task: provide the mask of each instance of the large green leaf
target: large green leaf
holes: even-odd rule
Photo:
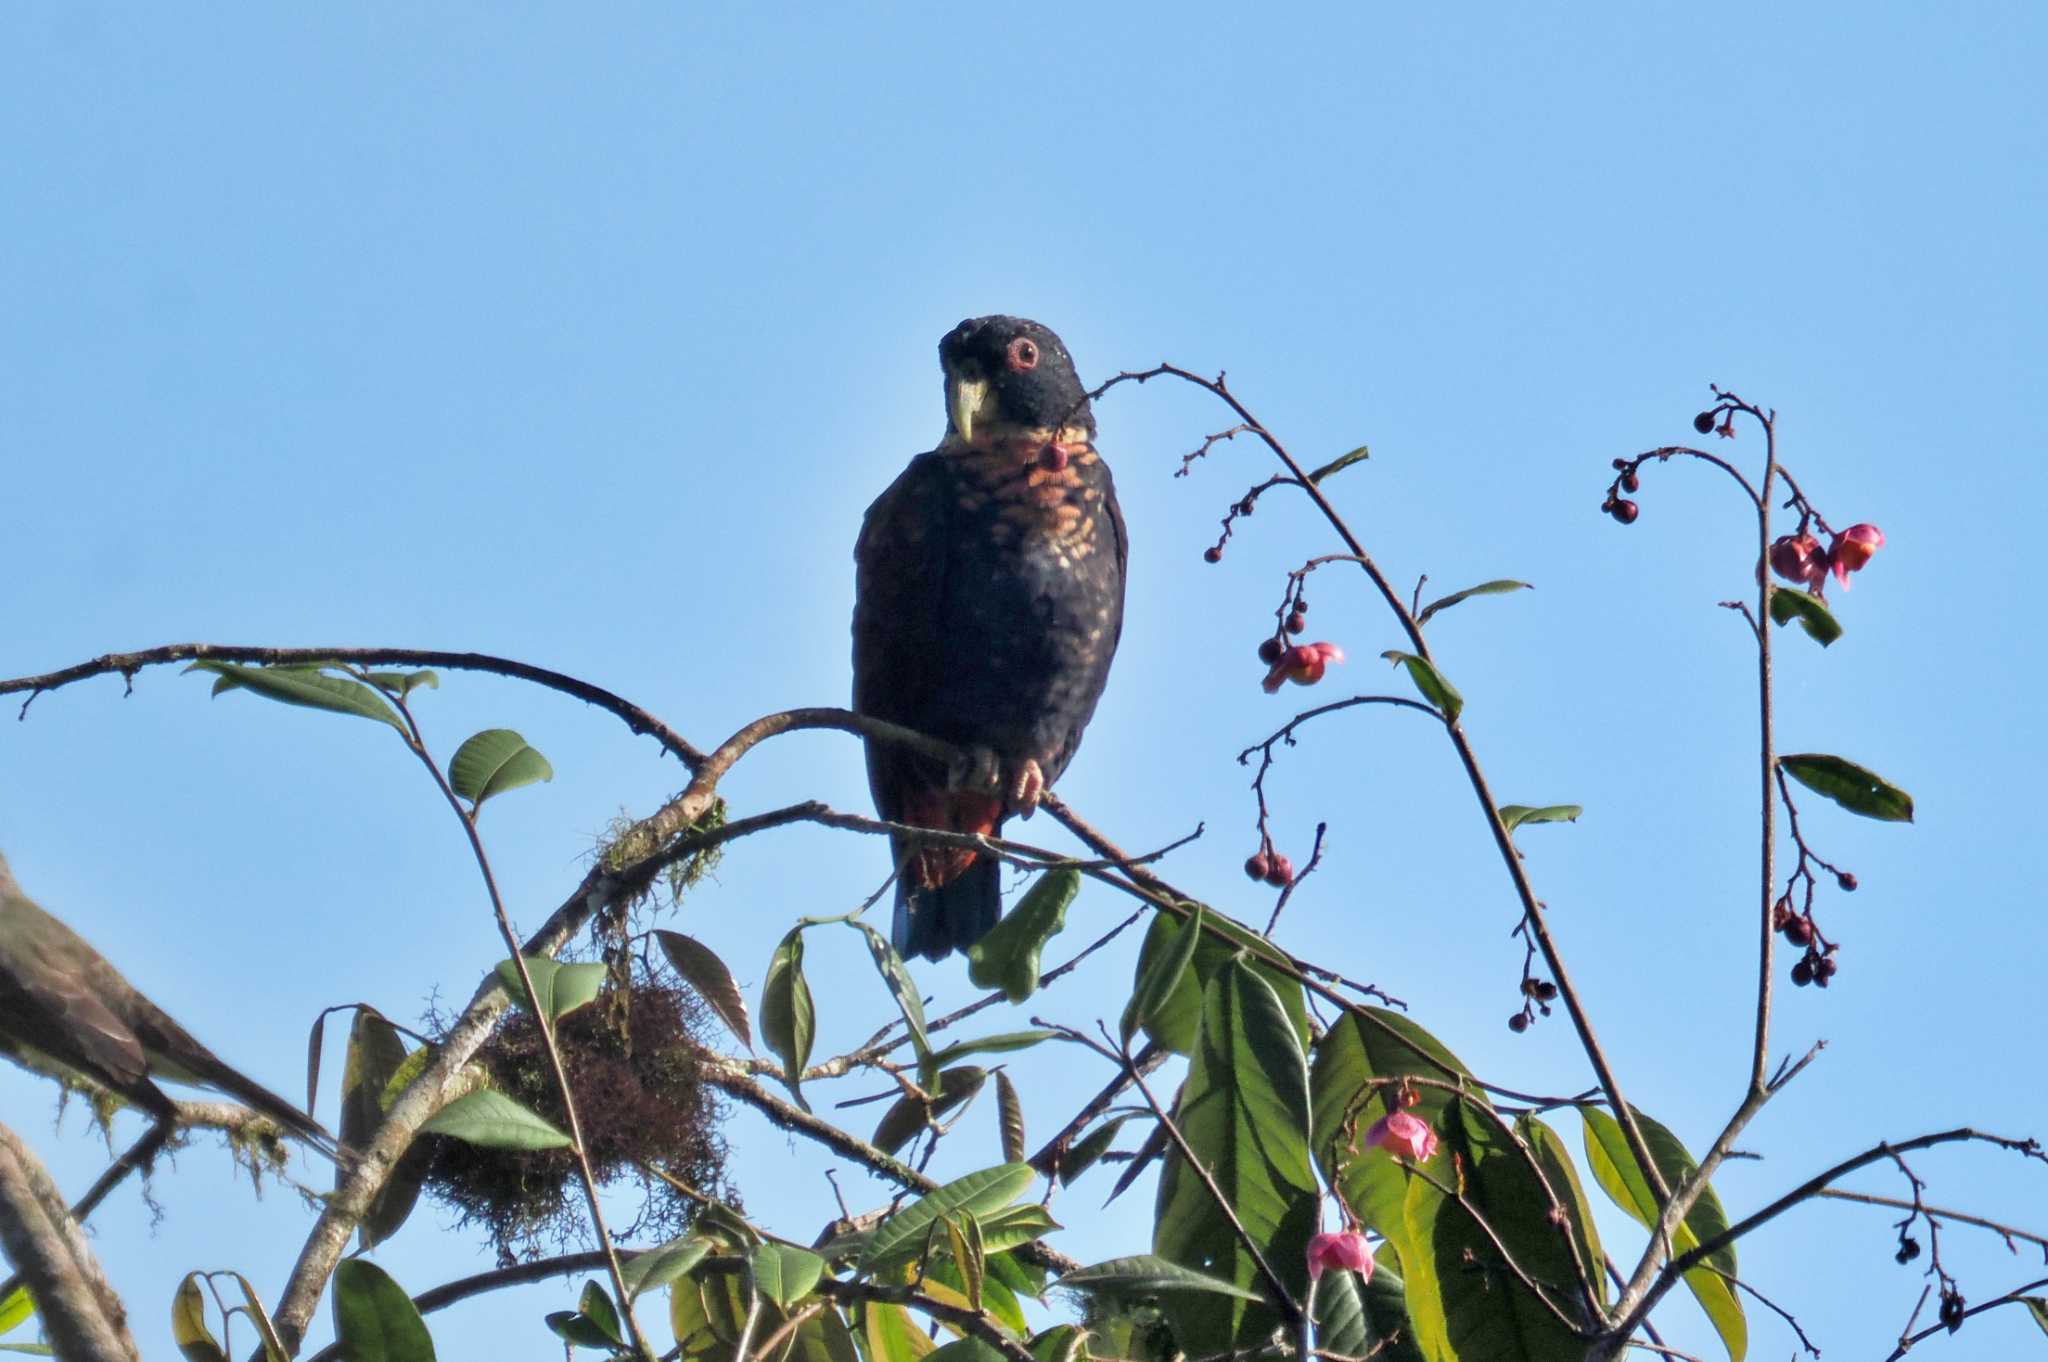
[[[1062,1288],[1104,1294],[1119,1299],[1145,1298],[1167,1293],[1199,1292],[1251,1302],[1264,1302],[1264,1294],[1220,1277],[1197,1271],[1156,1255],[1135,1255],[1108,1260],[1068,1272],[1052,1284]]]
[[[1139,1029],[1147,1025],[1174,995],[1191,966],[1202,937],[1203,908],[1196,903],[1191,914],[1168,929],[1159,949],[1142,957],[1135,987],[1122,1015],[1119,1034],[1126,1048]]]
[[[1769,612],[1773,621],[1782,626],[1796,617],[1808,635],[1825,647],[1843,635],[1843,628],[1821,599],[1807,592],[1773,586],[1769,599]]]
[[[1609,1299],[1608,1280],[1604,1269],[1605,1257],[1590,1206],[1569,1153],[1562,1140],[1547,1124],[1530,1115],[1517,1118],[1514,1129],[1531,1151],[1551,1191],[1571,1221],[1573,1240],[1584,1277],[1593,1287],[1596,1299],[1604,1307]]]
[[[1912,822],[1914,815],[1913,799],[1909,794],[1866,768],[1838,756],[1809,753],[1780,756],[1778,765],[1791,777],[1851,812],[1882,821]]]
[[[1614,1203],[1646,1227],[1653,1227],[1659,1214],[1655,1196],[1631,1154],[1621,1124],[1607,1112],[1589,1105],[1578,1108],[1585,1125],[1585,1153],[1595,1180]],[[1734,1362],[1742,1362],[1747,1346],[1747,1327],[1741,1302],[1730,1279],[1737,1273],[1736,1249],[1730,1242],[1684,1276],[1687,1285],[1711,1321]],[[1634,1116],[1667,1188],[1676,1186],[1698,1167],[1682,1142],[1665,1126],[1636,1109]],[[1683,1254],[1728,1229],[1728,1219],[1716,1195],[1709,1185],[1673,1235],[1673,1252]]]
[[[921,1059],[930,1053],[921,996],[903,961],[889,941],[873,928],[864,923],[853,921],[848,924],[862,933],[878,972],[883,979],[904,1018],[914,1050]]]
[[[1010,1204],[1031,1184],[1035,1172],[1025,1163],[1008,1163],[966,1175],[935,1190],[883,1221],[872,1233],[859,1265],[863,1275],[914,1259],[922,1249],[926,1235],[939,1217],[963,1210],[986,1220]]]
[[[867,1302],[861,1312],[862,1337],[868,1362],[917,1362],[936,1350],[936,1346],[903,1306],[891,1303]]]
[[[1316,1226],[1320,1197],[1309,1154],[1310,1107],[1308,1069],[1295,1023],[1276,992],[1247,959],[1240,956],[1218,971],[1205,990],[1197,1043],[1177,1107],[1176,1121],[1186,1142],[1292,1296],[1300,1300],[1306,1284],[1306,1245]],[[1154,1252],[1178,1264],[1263,1294],[1268,1286],[1211,1190],[1175,1148],[1169,1151],[1160,1179]],[[1285,1318],[1274,1306],[1206,1295],[1191,1298],[1173,1311],[1172,1326],[1180,1344],[1192,1357],[1255,1345]]]
[[[763,1296],[787,1310],[810,1292],[824,1273],[826,1261],[816,1253],[793,1246],[764,1242],[754,1247],[749,1255],[749,1265],[756,1287]]]
[[[1251,954],[1254,970],[1275,990],[1296,1026],[1302,1046],[1310,1033],[1302,987],[1283,970],[1288,958],[1277,947],[1249,927],[1213,910],[1201,909],[1204,928],[1196,944],[1192,970],[1180,972],[1178,983],[1142,1024],[1148,1038],[1178,1054],[1189,1055],[1195,1045],[1206,985],[1243,950]],[[1178,947],[1180,920],[1166,913],[1156,913],[1141,947],[1133,991],[1139,987],[1156,959]],[[1189,904],[1186,911],[1194,913],[1197,905]]]
[[[1081,874],[1070,866],[1045,871],[1016,906],[968,950],[970,981],[978,987],[1001,989],[1011,1003],[1022,1003],[1038,988],[1043,948],[1048,940],[1063,928],[1065,912],[1080,890]]]
[[[200,1284],[201,1273],[187,1273],[174,1293],[171,1315],[174,1342],[187,1362],[228,1362],[225,1352],[212,1333],[205,1316],[206,1296]]]
[[[607,965],[594,962],[564,963],[542,956],[526,956],[524,962],[542,1013],[552,1022],[596,1000],[608,975]],[[507,958],[496,965],[496,974],[514,1001],[523,1006],[528,1002],[517,964]]]
[[[808,1105],[802,1095],[800,1085],[802,1070],[807,1065],[815,1034],[815,1014],[812,996],[802,969],[804,948],[801,927],[794,928],[782,938],[773,955],[763,984],[761,1025],[764,1041],[783,1062],[785,1080],[798,1104],[808,1111]]]
[[[421,1127],[423,1131],[459,1139],[478,1147],[530,1151],[564,1147],[572,1143],[569,1136],[507,1095],[492,1089],[478,1089],[453,1102]]]
[[[384,1270],[362,1258],[347,1258],[338,1263],[333,1276],[333,1308],[337,1341],[348,1362],[433,1362],[435,1351],[427,1327],[407,1293]]]
[[[710,1251],[711,1243],[702,1237],[686,1236],[639,1254],[621,1263],[621,1271],[630,1299],[636,1299],[644,1292],[671,1284],[691,1271]]]
[[[341,1085],[339,1135],[343,1146],[365,1148],[388,1107],[385,1094],[408,1060],[405,1044],[397,1029],[383,1017],[366,1007],[357,1009],[351,1028]],[[405,1222],[417,1202],[426,1166],[425,1149],[416,1155],[409,1149],[378,1193],[358,1230],[364,1249],[390,1239]],[[336,1166],[337,1188],[349,1175],[345,1167]]]
[[[325,675],[314,667],[250,667],[224,662],[198,661],[186,669],[215,674],[214,696],[231,689],[246,689],[262,697],[289,704],[375,720],[388,724],[402,734],[408,733],[399,716],[374,689],[352,679]]]
[[[456,794],[471,801],[475,809],[492,796],[532,783],[552,780],[553,766],[515,730],[491,729],[474,734],[460,746],[449,765],[449,781]]]
[[[885,1153],[894,1154],[935,1121],[953,1111],[977,1094],[985,1084],[988,1070],[972,1065],[961,1065],[941,1072],[928,1091],[933,1099],[929,1102],[909,1094],[900,1097],[889,1107],[877,1124],[870,1143]]]

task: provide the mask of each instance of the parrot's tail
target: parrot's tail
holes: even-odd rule
[[[1001,913],[999,863],[980,855],[955,877],[932,888],[914,884],[915,873],[899,879],[892,935],[897,952],[906,957],[917,955],[936,961],[956,950],[964,951],[981,939],[994,925]]]

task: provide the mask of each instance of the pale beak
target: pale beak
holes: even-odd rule
[[[969,379],[956,374],[949,374],[947,385],[948,412],[953,428],[963,442],[972,443],[974,419],[988,396],[989,384],[986,380]]]

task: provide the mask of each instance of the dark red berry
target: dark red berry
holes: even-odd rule
[[[1618,470],[1622,470],[1626,468],[1628,462],[1625,458],[1617,457],[1612,460],[1612,467]]]
[[[1304,615],[1297,611],[1288,616],[1285,622],[1286,631],[1296,635],[1306,628],[1306,620]]]
[[[1526,1031],[1531,1023],[1527,1013],[1518,1013],[1511,1016],[1508,1021],[1509,1030],[1518,1034]]]
[[[1213,546],[1204,551],[1203,557],[1205,562],[1212,564],[1220,562],[1222,555],[1222,548]]]
[[[1781,898],[1773,905],[1773,912],[1772,925],[1774,930],[1783,931],[1794,916],[1787,898]]]
[[[1293,870],[1290,859],[1284,855],[1276,852],[1272,855],[1270,865],[1265,878],[1267,883],[1275,887],[1286,887],[1293,882]]]
[[[1944,1291],[1939,1309],[1938,1316],[1941,1323],[1952,1333],[1960,1327],[1965,1315],[1965,1299],[1960,1292],[1952,1290]]]
[[[1632,493],[1639,491],[1640,481],[1638,474],[1631,469],[1622,476],[1621,483],[1623,490]]]
[[[1616,503],[1612,514],[1617,521],[1625,525],[1634,523],[1639,515],[1639,506],[1633,500],[1623,499]]]
[[[1832,955],[1822,957],[1813,967],[1813,976],[1816,983],[1822,987],[1827,987],[1830,981],[1838,971],[1838,966]]]
[[[1261,642],[1258,648],[1258,657],[1261,662],[1269,666],[1276,664],[1279,660],[1284,650],[1284,645],[1276,638],[1267,638]]]
[[[1294,605],[1294,610],[1298,613],[1305,614],[1308,610],[1308,604],[1305,597],[1298,596],[1295,600]]]
[[[1810,945],[1814,936],[1814,928],[1811,920],[1803,916],[1793,916],[1784,924],[1782,931],[1787,941],[1793,945],[1803,947]]]
[[[1619,500],[1611,493],[1601,504],[1602,514],[1615,515]]]
[[[1895,1255],[1895,1260],[1902,1264],[1907,1263],[1917,1258],[1922,1250],[1916,1238],[1906,1237],[1901,1239],[1899,1246]]]
[[[1702,411],[1695,416],[1693,420],[1694,429],[1701,434],[1710,433],[1715,427],[1715,414],[1711,411]]]
[[[1270,862],[1264,852],[1255,853],[1245,861],[1244,870],[1248,877],[1255,881],[1263,881],[1270,872]]]
[[[1537,981],[1535,995],[1540,1002],[1551,1002],[1557,998],[1559,991],[1556,984],[1547,980]]]
[[[1838,885],[1843,892],[1855,892],[1858,887],[1858,879],[1852,872],[1841,872],[1838,876]]]
[[[1806,959],[1802,958],[1793,965],[1790,974],[1791,979],[1794,985],[1803,987],[1814,981],[1814,974],[1812,966]]]

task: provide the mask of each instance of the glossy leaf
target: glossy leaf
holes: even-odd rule
[[[804,949],[801,926],[784,936],[773,954],[762,988],[762,1032],[765,1043],[783,1062],[785,1080],[799,1106],[810,1110],[800,1090],[801,1073],[810,1058],[815,1032],[815,1015],[811,992],[802,969]]]
[[[686,1276],[670,1284],[669,1314],[671,1329],[681,1356],[694,1362],[729,1359],[733,1351],[730,1341],[721,1339],[711,1320],[704,1295],[706,1286]],[[722,1292],[723,1286],[721,1282],[714,1287]]]
[[[1424,698],[1441,712],[1447,721],[1455,721],[1461,713],[1463,704],[1462,696],[1441,674],[1431,662],[1415,654],[1397,650],[1389,650],[1380,655],[1385,659],[1406,667],[1411,678]]]
[[[1009,1162],[1023,1162],[1027,1155],[1025,1117],[1020,1097],[1007,1073],[999,1070],[996,1075],[1000,1133],[1004,1161]]]
[[[1036,1362],[1077,1362],[1087,1355],[1088,1334],[1080,1326],[1063,1323],[1032,1337],[1027,1346]]]
[[[233,1272],[233,1276],[243,1296],[244,1310],[262,1342],[265,1362],[290,1362],[290,1354],[276,1330],[275,1325],[252,1284],[240,1272]]]
[[[929,1338],[903,1306],[891,1303],[869,1302],[863,1306],[861,1324],[868,1362],[916,1362],[936,1350],[936,1344]]]
[[[991,1250],[987,1260],[989,1280],[999,1282],[1018,1298],[1030,1297],[1043,1302],[1048,1276],[1044,1268],[1023,1263],[1010,1253]]]
[[[621,1273],[631,1301],[648,1291],[671,1284],[694,1269],[710,1251],[710,1242],[702,1237],[690,1236],[676,1239],[626,1260],[621,1265]]]
[[[601,1283],[594,1279],[587,1282],[579,1299],[579,1313],[593,1322],[614,1347],[625,1347],[625,1336],[619,1314],[609,1293]]]
[[[878,1122],[870,1142],[884,1153],[894,1154],[938,1120],[955,1110],[978,1093],[985,1084],[987,1070],[971,1065],[963,1065],[941,1072],[929,1090],[933,1098],[931,1103],[907,1093],[893,1102]]]
[[[932,1362],[1003,1362],[1004,1354],[983,1340],[973,1336],[965,1336],[938,1347],[929,1356]]]
[[[1361,445],[1341,455],[1308,474],[1308,479],[1311,484],[1320,484],[1323,480],[1356,463],[1369,458],[1369,446]]]
[[[597,1321],[578,1311],[557,1311],[546,1314],[543,1322],[550,1331],[569,1344],[611,1353],[619,1351],[618,1347]]]
[[[547,957],[529,956],[524,961],[541,1009],[552,1022],[596,1000],[608,976],[608,967],[597,962],[563,963]],[[497,963],[496,974],[515,1002],[525,1006],[528,1000],[516,963],[509,959]]]
[[[1309,1072],[1296,1025],[1275,991],[1242,956],[1218,971],[1205,990],[1199,1034],[1174,1117],[1187,1146],[1209,1173],[1241,1224],[1297,1301],[1306,1285],[1305,1247],[1316,1226],[1321,1196],[1309,1156],[1310,1108]],[[1163,1258],[1215,1275],[1263,1296],[1265,1281],[1209,1188],[1175,1148],[1169,1148],[1159,1183],[1153,1251]],[[1284,1318],[1273,1305],[1204,1295],[1192,1298],[1172,1311],[1172,1328],[1181,1347],[1193,1357],[1256,1345]]]
[[[448,767],[449,784],[457,794],[477,807],[491,797],[528,784],[552,780],[553,766],[515,730],[491,729],[477,733],[465,741],[456,752]]]
[[[1781,626],[1796,618],[1806,633],[1825,648],[1842,636],[1844,629],[1821,599],[1808,592],[1773,586],[1769,599],[1769,611],[1772,621]]]
[[[695,938],[679,932],[657,929],[654,936],[679,977],[692,988],[751,1053],[753,1049],[752,1032],[744,997],[731,972],[719,956]]]
[[[376,690],[350,678],[325,675],[317,669],[302,667],[253,667],[214,661],[198,661],[186,669],[216,675],[213,694],[217,696],[226,690],[243,689],[273,701],[384,722],[402,734],[408,733],[399,716]]]
[[[1884,821],[1913,822],[1914,806],[1911,796],[1868,769],[1840,757],[1824,754],[1794,754],[1779,757],[1779,766],[1791,777],[1807,787],[1827,797],[1852,813]]]
[[[425,1323],[407,1293],[380,1267],[360,1257],[343,1259],[334,1269],[332,1298],[337,1342],[349,1362],[433,1362],[436,1353]]]
[[[1062,1227],[1043,1206],[1036,1202],[1008,1206],[989,1213],[977,1215],[985,1253],[991,1257],[1039,1238]]]
[[[969,1212],[959,1211],[942,1218],[952,1259],[970,1308],[977,1310],[983,1309],[983,1290],[986,1273],[986,1253],[979,1220]]]
[[[1526,1115],[1515,1120],[1515,1131],[1530,1149],[1552,1194],[1569,1218],[1574,1248],[1586,1281],[1592,1284],[1596,1300],[1604,1307],[1609,1299],[1609,1283],[1604,1267],[1605,1257],[1592,1211],[1569,1152],[1561,1138],[1542,1120]]]
[[[927,1233],[939,1217],[963,1210],[986,1219],[1015,1201],[1033,1181],[1033,1170],[1024,1163],[1010,1163],[972,1173],[942,1186],[883,1221],[872,1233],[859,1267],[863,1275],[909,1260],[921,1251]]]
[[[1136,983],[1120,1021],[1120,1036],[1126,1048],[1138,1031],[1152,1021],[1180,987],[1191,966],[1202,938],[1203,908],[1197,903],[1192,913],[1169,928],[1158,950],[1142,954]]]
[[[171,1314],[173,1340],[182,1356],[190,1362],[229,1362],[224,1351],[211,1332],[205,1317],[206,1297],[200,1283],[201,1273],[187,1273],[174,1293]]]
[[[798,1326],[794,1349],[788,1356],[785,1362],[861,1362],[854,1339],[838,1307],[827,1305]]]
[[[1251,1302],[1264,1302],[1264,1295],[1234,1282],[1181,1265],[1163,1257],[1148,1254],[1122,1257],[1080,1268],[1057,1279],[1053,1284],[1064,1289],[1104,1294],[1121,1299],[1153,1296],[1165,1293],[1199,1292]]]
[[[369,1008],[358,1008],[352,1021],[341,1083],[339,1137],[346,1147],[365,1148],[389,1107],[388,1090],[407,1064],[408,1053],[401,1035],[391,1023]],[[357,1230],[365,1250],[390,1239],[406,1221],[417,1202],[426,1166],[425,1150],[408,1150],[377,1194]],[[335,1172],[337,1189],[346,1181],[348,1169],[338,1165]]]
[[[1081,873],[1067,866],[1043,872],[1018,904],[968,950],[970,981],[979,988],[1001,989],[1011,1003],[1022,1003],[1038,988],[1043,948],[1047,942],[1063,928],[1066,910],[1079,892]]]
[[[35,1306],[32,1297],[25,1285],[16,1287],[0,1300],[0,1335],[9,1332],[34,1316]]]
[[[862,933],[878,972],[885,982],[905,1021],[914,1050],[921,1058],[930,1054],[921,994],[900,956],[888,940],[870,926],[857,921],[849,924]]]
[[[1124,1123],[1131,1118],[1126,1114],[1101,1123],[1074,1143],[1059,1162],[1059,1177],[1062,1185],[1070,1185],[1107,1153]]]
[[[1654,1226],[1658,1214],[1656,1198],[1631,1154],[1621,1124],[1607,1112],[1589,1105],[1578,1108],[1585,1125],[1585,1154],[1595,1180],[1614,1203],[1646,1227]],[[1685,1274],[1685,1282],[1716,1329],[1733,1362],[1742,1362],[1747,1346],[1747,1326],[1741,1302],[1730,1279],[1737,1273],[1737,1254],[1732,1243],[1715,1252],[1702,1265]],[[1633,1114],[1666,1186],[1675,1186],[1698,1167],[1680,1140],[1667,1128],[1638,1110]],[[1727,1217],[1711,1186],[1707,1187],[1672,1236],[1674,1253],[1683,1254],[1728,1229]]]
[[[449,1136],[479,1147],[531,1151],[570,1146],[570,1138],[547,1121],[503,1093],[490,1089],[478,1089],[453,1102],[421,1127],[424,1132]]]
[[[786,1310],[810,1293],[824,1273],[826,1262],[817,1254],[805,1249],[769,1242],[764,1242],[755,1246],[748,1255],[749,1266],[756,1288],[762,1296]]]
[[[1124,1193],[1143,1173],[1151,1164],[1162,1158],[1170,1143],[1170,1138],[1164,1124],[1155,1122],[1154,1127],[1121,1173],[1104,1203],[1105,1208]]]
[[[1029,1048],[1057,1036],[1057,1032],[1040,1028],[959,1041],[948,1045],[932,1054],[931,1061],[936,1067],[942,1068],[968,1055],[974,1054],[1011,1052]]]
[[[1375,1362],[1427,1362],[1408,1316],[1405,1279],[1400,1274],[1397,1254],[1391,1245],[1383,1243],[1375,1256],[1376,1266],[1371,1281],[1363,1286],[1361,1294],[1366,1316],[1366,1326],[1381,1351],[1375,1355]]]
[[[1510,832],[1525,824],[1576,822],[1583,813],[1583,807],[1575,804],[1568,804],[1536,807],[1516,804],[1502,805],[1498,812],[1505,828]]]
[[[1441,597],[1423,608],[1417,617],[1417,625],[1426,624],[1431,617],[1444,610],[1476,596],[1508,593],[1525,589],[1532,589],[1531,584],[1511,579],[1496,579]]]
[[[1279,994],[1305,1046],[1309,1031],[1306,1007],[1301,985],[1284,972],[1287,956],[1260,934],[1223,914],[1204,909],[1204,927],[1196,947],[1193,965],[1142,1027],[1149,1039],[1183,1056],[1193,1051],[1207,983],[1242,950],[1251,953],[1254,969]],[[1141,979],[1152,960],[1169,949],[1178,921],[1166,914],[1155,914],[1141,948],[1135,977]]]

